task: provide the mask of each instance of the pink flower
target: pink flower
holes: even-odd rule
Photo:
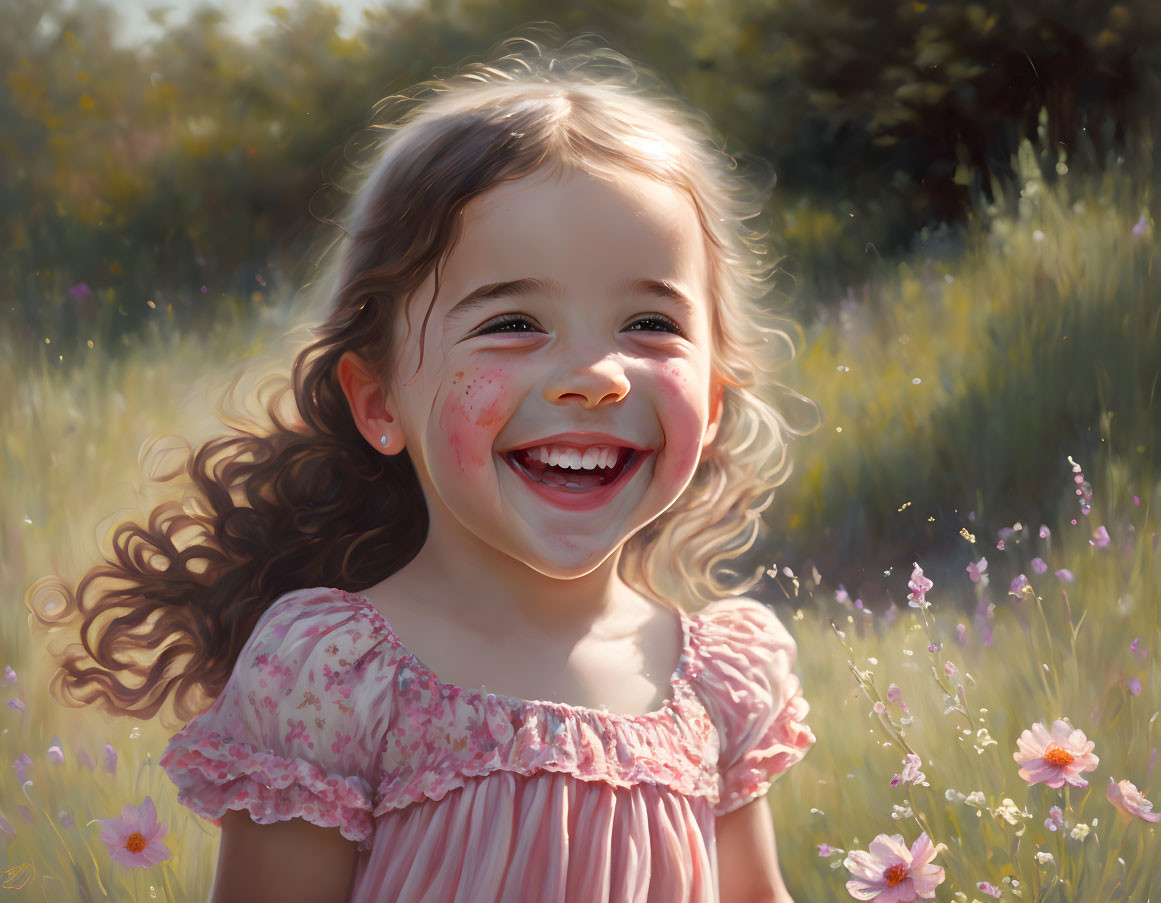
[[[1093,533],[1092,538],[1089,542],[1091,545],[1098,548],[1107,547],[1111,541],[1108,533],[1106,527],[1102,525],[1097,528]]]
[[[111,775],[116,775],[118,757],[117,753],[111,745],[106,744],[105,749],[105,755],[104,770]]]
[[[1056,831],[1064,825],[1062,809],[1058,806],[1052,806],[1049,810],[1049,818],[1044,821],[1044,826],[1051,831]]]
[[[1040,539],[1048,539],[1052,533],[1046,525],[1041,525],[1039,532]]]
[[[1032,559],[1031,564],[1034,571],[1038,574],[1043,574],[1049,569],[1047,565],[1041,558],[1037,557]]]
[[[838,849],[833,847],[825,843],[820,843],[818,846],[818,855],[822,857],[829,856]]]
[[[23,701],[15,697],[8,701],[8,705],[19,713],[23,713],[25,710],[25,705]]]
[[[953,662],[949,661],[945,662],[944,669],[945,675],[949,677],[957,673],[957,669]]]
[[[1018,751],[1013,754],[1014,761],[1023,766],[1018,773],[1020,777],[1032,784],[1043,782],[1050,788],[1060,788],[1066,783],[1078,787],[1087,787],[1089,783],[1078,775],[1083,772],[1094,770],[1100,761],[1092,752],[1095,744],[1087,740],[1083,732],[1058,719],[1054,722],[1050,734],[1039,721],[1033,724],[1031,729],[1023,731],[1017,741]]]
[[[1122,821],[1127,822],[1134,816],[1148,822],[1155,823],[1161,821],[1161,813],[1152,813],[1152,803],[1143,796],[1137,789],[1134,784],[1126,780],[1115,782],[1110,776],[1110,782],[1106,790],[1106,798],[1122,813]]]
[[[64,755],[61,747],[59,744],[48,747],[47,755],[48,761],[53,764],[59,765],[64,763]]]
[[[147,796],[139,809],[129,805],[123,806],[121,818],[101,819],[102,831],[100,838],[105,844],[111,857],[123,866],[145,868],[155,865],[170,858],[170,852],[161,839],[166,831],[165,826],[158,822],[154,802]]]
[[[16,673],[11,666],[5,666],[4,680],[5,684],[12,684],[17,682],[18,678]]]
[[[1135,696],[1139,696],[1142,691],[1142,685],[1140,679],[1137,677],[1133,677],[1128,683],[1128,687],[1131,693]]]
[[[882,702],[877,700],[873,705],[873,709],[875,713],[880,715],[885,714],[886,710],[885,706]]]
[[[909,606],[917,608],[925,608],[929,606],[924,594],[933,587],[933,582],[924,576],[922,569],[917,563],[913,563],[914,568],[908,584],[911,591],[908,596]]]
[[[957,641],[962,645],[965,641],[966,638],[967,626],[961,622],[957,623],[956,630]]]
[[[1074,574],[1067,569],[1060,569],[1055,572],[1055,576],[1059,579],[1065,582],[1074,582],[1075,578]]]
[[[919,770],[922,763],[921,757],[913,753],[908,753],[904,759],[902,773],[900,774],[895,774],[890,782],[890,786],[894,787],[902,783],[915,783],[924,780],[925,774]]]
[[[1001,892],[1000,888],[990,883],[990,882],[977,882],[977,889],[992,896],[997,899],[1001,897]]]
[[[14,761],[14,768],[16,769],[19,781],[22,785],[26,780],[26,769],[33,764],[33,760],[24,752],[19,759]]]
[[[933,845],[924,831],[908,851],[902,834],[889,835],[879,834],[870,844],[869,851],[854,850],[845,858],[844,865],[853,877],[845,884],[852,897],[861,900],[873,900],[879,903],[910,903],[918,897],[929,899],[935,898],[935,887],[945,880],[944,868],[930,864],[939,852],[947,848],[945,844]]]
[[[972,583],[978,583],[987,570],[987,562],[986,557],[981,557],[980,561],[973,563],[969,563],[966,569],[969,577]]]

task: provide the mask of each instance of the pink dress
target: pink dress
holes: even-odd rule
[[[295,591],[282,596],[261,616],[221,696],[173,737],[159,763],[179,789],[179,802],[216,823],[227,809],[247,810],[259,825],[300,817],[321,827],[336,827],[359,848],[352,903],[523,903],[529,901],[584,903],[707,903],[718,900],[715,819],[764,794],[773,778],[803,757],[815,737],[801,721],[809,709],[793,672],[796,644],[773,613],[756,601],[725,599],[683,619],[683,651],[670,683],[672,695],[657,711],[632,717],[545,701],[520,700],[443,683],[404,647],[382,615],[365,597],[326,587]]]

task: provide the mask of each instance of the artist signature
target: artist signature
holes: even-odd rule
[[[7,890],[21,890],[36,876],[35,867],[30,863],[24,863],[19,865],[5,868],[3,880],[0,884],[0,888]]]

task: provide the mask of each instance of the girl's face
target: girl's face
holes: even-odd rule
[[[393,421],[371,429],[408,448],[425,493],[431,520],[428,542],[447,543],[445,560],[468,561],[488,547],[551,577],[570,578],[590,573],[636,532],[671,506],[689,483],[720,418],[720,387],[712,377],[706,251],[692,202],[684,193],[630,172],[612,182],[578,171],[556,178],[539,173],[500,185],[470,202],[464,210],[461,238],[446,262],[429,320],[420,364],[420,327],[435,286],[432,275],[408,301],[409,324],[400,316],[396,344],[400,350],[385,406]]]

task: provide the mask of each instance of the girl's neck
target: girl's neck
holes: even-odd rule
[[[444,614],[481,632],[527,630],[553,637],[563,637],[607,619],[615,619],[629,607],[638,608],[643,598],[618,576],[619,549],[593,571],[581,577],[563,579],[546,576],[518,561],[493,555],[474,563],[444,553],[439,544],[428,542],[414,559],[376,588],[377,594],[405,603],[422,606],[427,612]]]

